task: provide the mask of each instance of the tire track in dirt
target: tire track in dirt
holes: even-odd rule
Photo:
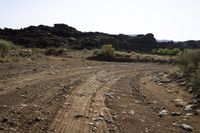
[[[179,117],[173,117],[169,114],[164,117],[160,118],[158,114],[163,105],[169,111],[178,111],[181,109],[174,110],[174,106],[171,102],[175,97],[165,91],[166,88],[155,84],[149,79],[156,72],[162,71],[170,66],[150,63],[119,63],[89,62],[84,62],[81,60],[76,60],[73,62],[68,61],[64,62],[62,58],[57,58],[52,63],[48,64],[48,68],[40,69],[38,66],[39,71],[31,71],[27,69],[20,69],[11,73],[16,73],[15,77],[10,78],[0,81],[0,89],[4,87],[5,91],[0,91],[0,132],[5,133],[17,133],[15,132],[24,133],[113,133],[138,132],[142,133],[147,132],[151,133],[158,132],[180,132],[184,131],[180,127],[174,128],[172,125],[174,120],[181,122],[185,119],[184,114]],[[193,119],[189,122],[193,122],[194,132],[199,130],[198,123],[199,117],[191,116]],[[1,122],[1,118],[6,118],[7,122]],[[17,73],[20,73],[20,70],[24,72],[18,76]],[[165,102],[166,98],[169,102]],[[7,107],[3,107],[3,105],[7,105]],[[153,107],[160,110],[155,110]]]
[[[72,91],[77,86],[72,83],[81,80],[83,81],[92,76],[98,74],[96,73],[102,70],[102,66],[95,66],[91,67],[83,67],[79,69],[74,69],[68,68],[62,70],[62,73],[58,73],[54,75],[49,75],[50,70],[46,70],[43,72],[35,74],[38,76],[32,75],[24,75],[24,81],[19,84],[15,82],[22,79],[14,80],[13,81],[16,85],[12,85],[6,84],[3,86],[8,86],[10,89],[5,93],[0,95],[1,105],[6,105],[7,107],[2,110],[1,116],[9,119],[9,123],[1,123],[0,126],[7,127],[9,133],[13,131],[9,130],[13,128],[15,129],[13,132],[17,131],[22,132],[32,132],[33,130],[39,132],[47,132],[49,123],[54,116],[61,107],[62,109],[64,105],[62,101],[66,99],[62,97],[64,95],[63,90],[64,83],[70,86],[71,83],[73,88],[69,90]],[[114,73],[118,71],[112,65],[105,67],[106,71],[112,71],[109,73]],[[43,120],[42,121],[35,123],[35,119],[40,115]],[[27,91],[26,98],[20,96],[20,95]],[[16,121],[12,125],[14,124],[16,126],[12,127],[10,124],[10,121]],[[27,80],[26,77],[30,77],[28,78],[32,80]],[[16,86],[17,87],[21,88],[16,90]],[[28,107],[20,107],[23,105]],[[36,78],[31,78],[32,77],[38,77]],[[103,82],[102,80],[98,82]],[[61,91],[61,93],[57,92]]]
[[[84,133],[95,132],[107,132],[111,131],[118,132],[118,130],[112,123],[112,118],[109,111],[106,107],[104,102],[105,100],[105,95],[109,88],[110,87],[122,77],[123,77],[123,73],[127,73],[127,70],[123,70],[117,69],[118,70],[104,71],[100,71],[89,78],[82,84],[70,95],[65,104],[67,105],[64,109],[59,111],[51,127],[52,127],[50,131],[58,133],[65,133],[68,131],[72,132],[70,133],[86,132]],[[109,124],[113,126],[113,127],[109,126]]]

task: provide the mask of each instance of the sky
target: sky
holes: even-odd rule
[[[200,40],[200,0],[0,0],[0,28],[23,28],[32,25],[36,26],[41,24],[46,25],[53,26],[54,23],[64,23],[70,26],[74,27],[78,30],[83,31],[96,31],[108,33],[113,34],[140,34],[153,33],[157,39],[165,39],[178,41],[193,40]]]

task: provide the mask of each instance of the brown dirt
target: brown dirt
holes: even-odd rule
[[[177,133],[187,132],[179,126],[182,124],[187,124],[193,127],[193,132],[197,133],[200,132],[200,118],[198,115],[186,116],[186,112],[183,111],[183,107],[176,106],[175,99],[182,99],[188,103],[192,101],[192,96],[184,91],[183,87],[178,86],[175,82],[170,82],[164,86],[156,84],[152,79],[155,74],[169,69],[172,66],[152,63],[114,63],[90,61],[86,61],[80,56],[76,56],[72,55],[67,57],[47,57],[37,61],[32,61],[28,60],[23,62],[0,64],[0,132],[3,133],[89,133],[91,132],[102,133],[168,133],[172,132]],[[167,110],[167,114],[163,116],[159,116],[159,112],[164,109]],[[181,112],[181,116],[172,116],[170,112]]]

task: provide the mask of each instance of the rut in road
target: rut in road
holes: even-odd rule
[[[183,133],[183,129],[175,125],[180,125],[185,123],[191,125],[194,133],[199,133],[199,116],[187,116],[187,113],[173,101],[178,98],[190,104],[193,98],[173,81],[167,84],[160,85],[153,81],[155,76],[169,68],[172,65],[149,63],[131,63],[99,62],[76,60],[70,62],[57,58],[49,63],[47,67],[41,68],[41,64],[34,66],[19,67],[19,69],[10,70],[6,73],[0,74],[0,132],[7,133],[59,133],[116,133],[120,132],[129,133],[147,132],[152,133],[166,133],[170,132]],[[158,113],[164,109],[168,111],[167,115],[160,117]],[[176,112],[181,112],[181,116],[172,116],[171,111]],[[67,86],[65,91],[62,87]],[[6,119],[1,122],[1,118]]]
[[[115,132],[119,132],[118,131],[117,127],[112,125],[111,123],[113,123],[112,117],[110,113],[108,108],[106,108],[105,103],[105,97],[106,93],[109,89],[109,87],[123,77],[123,75],[124,71],[118,71],[120,70],[116,71],[109,72],[103,71],[99,71],[99,72],[92,75],[85,82],[75,89],[75,91],[70,95],[69,96],[65,103],[65,107],[59,111],[51,127],[51,131],[59,133],[65,133],[69,131],[72,133],[85,132],[83,133],[96,132],[107,132],[111,130]],[[105,119],[102,117],[106,117]]]

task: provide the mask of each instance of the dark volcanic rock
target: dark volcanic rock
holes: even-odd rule
[[[191,41],[174,43],[173,41],[169,42],[157,42],[153,34],[150,33],[145,35],[130,36],[121,34],[117,35],[113,35],[97,32],[84,32],[84,33],[79,31],[74,28],[64,24],[55,24],[53,27],[41,25],[37,26],[30,26],[26,28],[22,29],[16,29],[18,30],[5,28],[6,29],[0,29],[0,38],[12,41],[16,44],[21,45],[27,47],[38,47],[42,48],[51,47],[67,47],[77,49],[85,49],[85,48],[89,49],[98,48],[106,44],[112,44],[115,49],[126,50],[147,51],[151,50],[155,48],[173,47],[182,48],[195,48],[200,47],[200,41]]]

